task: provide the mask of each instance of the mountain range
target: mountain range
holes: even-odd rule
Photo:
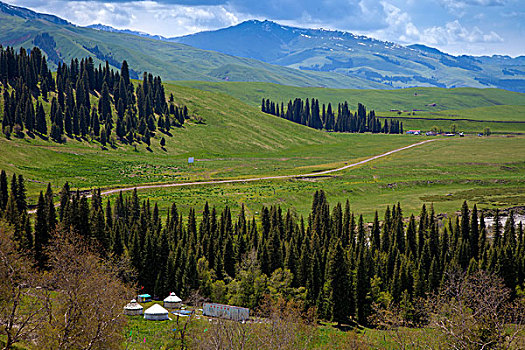
[[[236,81],[257,81],[299,86],[314,86],[340,88],[377,88],[382,89],[421,86],[446,87],[495,87],[525,93],[525,56],[513,58],[506,56],[454,56],[423,45],[404,46],[346,32],[320,29],[309,29],[284,26],[274,22],[251,20],[227,28],[179,37],[167,38],[129,30],[121,30],[100,24],[87,27],[76,26],[58,17],[39,13],[0,2],[0,44],[18,47],[39,46],[54,64],[74,58],[93,56],[98,64],[107,61],[117,69],[125,58],[133,69],[132,75],[138,77],[144,70],[160,75],[167,80]]]
[[[242,57],[257,59],[269,63],[297,69],[312,71],[332,72],[361,78],[393,87],[425,86],[452,87],[468,86],[475,87],[496,87],[518,91],[525,91],[525,56],[514,58],[507,56],[478,57],[462,55],[454,56],[423,45],[404,46],[346,32],[320,29],[307,29],[285,26],[269,21],[255,21],[251,20],[229,28],[213,31],[203,32],[177,38],[167,39],[203,49],[216,51]]]

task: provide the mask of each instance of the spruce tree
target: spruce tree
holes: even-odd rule
[[[355,304],[357,316],[357,320],[359,323],[364,325],[367,324],[367,319],[369,310],[368,309],[367,295],[370,289],[370,281],[368,277],[368,268],[367,263],[365,257],[366,252],[362,251],[359,256],[356,269],[355,284],[354,290]]]
[[[478,206],[474,205],[471,215],[470,236],[471,252],[470,256],[478,260],[479,250],[479,229],[478,220],[477,207]]]
[[[337,322],[339,326],[343,322],[347,322],[350,316],[350,301],[352,299],[350,275],[345,257],[345,253],[342,247],[340,240],[338,240],[332,249],[328,260],[327,281],[329,287],[328,306],[329,315],[331,320]]]
[[[22,175],[19,175],[17,184],[16,189],[16,196],[15,194],[17,204],[17,208],[20,214],[27,210],[27,199],[26,192],[25,183],[24,179]]]
[[[50,183],[48,183],[47,189],[45,194],[46,208],[46,219],[49,231],[53,231],[55,228],[57,224],[56,212],[54,204],[54,198],[52,189]]]
[[[380,245],[380,226],[378,217],[378,213],[376,210],[375,214],[372,228],[371,237],[371,250],[373,251],[380,250],[381,246]]]
[[[48,211],[44,197],[42,192],[40,192],[37,208],[35,222],[34,243],[35,259],[39,267],[42,268],[44,267],[47,259],[45,255],[45,247],[48,242],[50,237],[49,232],[49,228],[47,220],[47,213]]]
[[[6,172],[3,170],[1,170],[0,175],[0,211],[1,211],[5,210],[8,200],[9,195],[8,190],[8,181]]]
[[[61,142],[62,140],[61,138],[62,136],[60,127],[55,123],[53,123],[51,129],[50,137],[56,142]]]
[[[130,76],[128,64],[126,60],[125,59],[122,63],[121,68],[121,74],[120,74],[126,84],[126,85],[130,85]]]
[[[104,146],[106,146],[107,142],[107,134],[105,128],[105,126],[102,126],[100,132],[100,143]]]
[[[466,201],[464,201],[462,206],[461,213],[461,237],[464,241],[468,241],[470,236],[470,230],[469,213],[469,209]]]
[[[499,213],[499,209],[497,207],[493,220],[493,227],[492,231],[493,239],[493,246],[498,247],[501,243],[501,226]]]

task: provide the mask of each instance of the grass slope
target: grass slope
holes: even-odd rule
[[[373,109],[377,111],[387,111],[391,109],[408,110],[412,111],[414,109],[432,111],[455,110],[468,108],[487,107],[499,105],[525,105],[525,94],[496,89],[456,88],[452,89],[432,88],[413,88],[390,90],[331,89],[325,88],[284,86],[276,84],[236,82],[223,82],[219,83],[190,81],[188,82],[177,82],[178,85],[191,87],[203,90],[221,92],[228,94],[254,106],[260,106],[261,98],[268,98],[274,101],[287,101],[296,98],[317,98],[322,103],[329,103],[336,104],[343,101],[348,101],[356,109],[358,102],[362,103],[369,109]],[[428,105],[436,103],[434,107]]]
[[[10,151],[0,153],[0,168],[26,177],[30,204],[36,204],[38,191],[44,190],[47,182],[52,182],[56,193],[65,181],[70,181],[72,188],[115,187],[131,186],[147,183],[180,182],[306,173],[335,168],[420,141],[424,136],[325,133],[262,113],[255,104],[251,106],[224,93],[205,91],[168,83],[165,92],[174,94],[176,103],[187,105],[191,112],[204,118],[205,124],[186,123],[184,128],[170,130],[174,137],[166,137],[166,146],[163,150],[158,143],[163,134],[158,131],[149,152],[143,143],[136,146],[120,145],[115,149],[102,150],[98,143],[68,139],[67,144],[58,144],[39,139],[0,139],[0,149]],[[243,203],[250,215],[256,215],[262,205],[280,204],[285,208],[292,208],[301,214],[308,214],[313,192],[324,189],[332,203],[349,199],[354,210],[370,220],[375,210],[400,201],[407,215],[418,212],[422,203],[433,202],[437,212],[450,213],[458,209],[464,199],[478,203],[484,208],[517,206],[525,204],[523,176],[525,169],[525,137],[482,137],[449,138],[391,155],[350,170],[319,178],[268,181],[149,190],[139,192],[140,198],[158,201],[163,212],[174,201],[185,212],[190,205],[200,210],[206,200],[220,208],[229,205],[236,211]],[[504,101],[507,95],[491,96],[489,90],[482,90],[480,100]],[[187,156],[194,156],[197,161],[190,167],[187,162]]]
[[[167,137],[159,131],[152,141],[151,153],[144,144],[139,144],[136,151],[133,146],[119,144],[117,149],[102,150],[99,143],[70,139],[64,144],[58,144],[38,138],[10,139],[0,138],[0,149],[10,150],[0,154],[0,168],[23,175],[29,180],[30,202],[34,202],[38,190],[42,189],[44,183],[50,182],[59,187],[68,180],[73,187],[88,188],[100,186],[109,187],[155,182],[179,181],[231,177],[300,173],[304,167],[333,162],[340,164],[343,160],[376,154],[412,143],[412,140],[386,136],[379,144],[376,138],[364,138],[360,141],[347,135],[330,134],[305,127],[263,113],[227,95],[208,92],[167,84],[167,93],[173,93],[176,102],[187,105],[190,111],[205,119],[205,124],[186,123],[185,127],[171,130],[173,137]],[[187,163],[188,155],[199,159],[198,166],[189,167]],[[163,150],[159,144],[162,135],[166,140],[166,146]]]
[[[329,103],[336,104],[343,101],[348,101],[353,109],[357,109],[357,103],[362,103],[369,109],[374,109],[380,117],[396,118],[400,117],[405,130],[414,129],[428,130],[434,126],[449,131],[451,124],[456,124],[457,130],[472,133],[482,132],[488,126],[492,132],[501,133],[525,133],[525,94],[496,89],[457,88],[452,89],[432,88],[415,88],[392,90],[327,89],[323,88],[306,88],[263,83],[225,82],[219,83],[190,81],[192,82],[176,82],[182,86],[188,86],[207,91],[226,93],[254,106],[259,106],[262,98],[268,98],[275,102],[286,102],[297,97],[305,99],[314,97],[319,99],[321,103]]]
[[[174,190],[162,189],[143,191],[138,194],[143,198],[158,201],[164,209],[173,201],[186,212],[189,207],[196,207],[198,212],[203,209],[205,200],[222,208],[228,204],[235,213],[243,203],[249,215],[257,215],[262,205],[280,204],[284,209],[291,209],[302,215],[309,214],[313,192],[324,189],[331,204],[348,200],[355,212],[364,214],[366,220],[371,221],[376,210],[382,213],[387,206],[400,202],[405,215],[418,214],[423,203],[433,203],[437,213],[453,213],[460,208],[463,201],[467,200],[471,206],[477,202],[478,208],[487,209],[521,206],[525,204],[525,183],[522,175],[525,171],[525,140],[524,136],[512,137],[491,136],[487,138],[469,137],[443,140],[398,153],[334,175],[310,179],[299,179],[210,186],[187,187]],[[363,140],[373,135],[349,135],[354,138]],[[400,140],[410,138],[409,136],[399,136]]]

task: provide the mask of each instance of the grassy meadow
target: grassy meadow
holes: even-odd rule
[[[366,220],[372,221],[375,209],[382,213],[386,206],[400,202],[405,215],[418,214],[422,203],[433,203],[437,213],[453,213],[459,209],[464,200],[481,208],[492,209],[498,207],[503,208],[522,205],[525,201],[525,156],[525,137],[492,137],[484,138],[473,137],[446,139],[407,150],[326,177],[264,181],[245,183],[223,184],[219,186],[206,185],[165,189],[152,189],[139,192],[139,196],[158,202],[163,209],[174,201],[185,213],[191,205],[202,211],[205,200],[221,208],[229,205],[235,213],[243,203],[248,214],[257,216],[262,205],[280,204],[284,209],[293,208],[298,214],[307,215],[311,207],[312,194],[317,190],[324,190],[332,204],[349,200],[353,211],[364,214]]]
[[[414,88],[387,90],[357,89],[339,89],[287,86],[268,83],[218,82],[179,81],[172,83],[178,86],[184,86],[206,91],[223,93],[235,97],[244,102],[253,106],[259,107],[262,98],[268,98],[275,102],[287,102],[291,99],[298,98],[306,99],[315,97],[322,103],[330,103],[335,104],[346,101],[356,110],[358,102],[363,104],[369,109],[373,109],[377,111],[387,111],[394,109],[411,111],[415,109],[432,111],[461,110],[470,108],[487,107],[498,105],[510,105],[521,106],[525,105],[525,94],[517,93],[499,89],[455,88],[449,89],[420,87]]]
[[[494,133],[525,133],[525,94],[496,89],[456,88],[452,89],[430,88],[413,88],[390,90],[373,90],[310,88],[286,86],[264,83],[225,82],[218,83],[209,82],[176,82],[177,85],[187,86],[203,90],[224,93],[237,98],[244,102],[258,108],[263,97],[279,103],[288,101],[295,98],[317,98],[322,103],[336,105],[341,102],[348,101],[352,109],[357,109],[357,104],[362,103],[369,109],[375,110],[377,115],[381,117],[398,119],[403,122],[405,130],[413,129],[428,130],[435,126],[444,131],[449,131],[452,124],[456,125],[458,131],[477,134],[487,127]]]
[[[325,322],[320,322],[313,328],[302,328],[303,333],[296,333],[297,341],[302,343],[305,349],[333,349],[334,345],[343,343],[348,344],[354,343],[376,349],[399,349],[399,342],[402,338],[406,343],[412,342],[421,346],[435,343],[436,333],[430,329],[414,329],[402,328],[398,331],[394,331],[365,328],[360,328],[351,331],[338,329],[335,323]],[[177,331],[187,322],[187,318],[181,317],[177,326],[176,316],[169,314],[171,320],[163,321],[149,321],[140,316],[126,316],[128,323],[124,331],[126,349],[135,350],[160,349],[171,349],[180,347],[180,336]],[[186,334],[186,343],[190,348],[196,338],[204,337],[211,326],[208,318],[200,316],[188,323]],[[261,323],[254,325],[249,323],[240,327],[262,327]],[[148,303],[145,309],[153,303]]]
[[[174,93],[175,102],[187,105],[191,114],[204,118],[204,124],[198,124],[190,119],[182,128],[171,128],[171,138],[158,130],[149,148],[145,144],[125,145],[119,143],[106,149],[95,141],[70,139],[62,145],[38,138],[0,139],[0,169],[25,175],[29,204],[36,204],[38,193],[51,181],[56,194],[67,180],[73,189],[120,188],[145,184],[232,179],[308,173],[336,168],[429,138],[424,136],[353,134],[331,133],[315,130],[260,112],[257,102],[227,95],[225,91],[213,92],[167,83],[166,94]],[[249,215],[257,215],[262,205],[280,204],[285,209],[292,208],[304,216],[309,212],[313,192],[324,189],[331,203],[350,201],[354,211],[372,220],[374,212],[399,201],[407,214],[418,212],[422,203],[434,203],[437,212],[448,213],[458,210],[464,198],[484,208],[517,206],[524,204],[525,137],[493,135],[489,137],[470,136],[449,138],[437,137],[439,141],[400,152],[351,169],[316,178],[269,180],[255,182],[154,189],[139,191],[139,197],[158,202],[163,213],[173,201],[185,212],[191,205],[201,210],[206,201],[220,209],[227,205],[237,211],[243,203]],[[416,89],[412,89],[389,91],[336,90],[283,87],[270,84],[229,83],[212,85],[219,87],[235,87],[234,92],[244,91],[272,98],[302,92],[305,98],[316,92],[336,101],[348,99],[345,94],[361,95],[356,100],[371,106],[392,106],[395,102],[408,109],[411,98],[420,98],[424,101],[447,101],[452,110],[437,112],[417,112],[416,117],[426,116],[443,118],[460,115],[466,119],[510,121],[522,127],[525,95],[491,89]],[[453,123],[460,127],[477,129],[476,121],[445,121],[446,129]],[[517,132],[513,123],[501,123],[503,132]],[[417,120],[421,129],[435,125],[435,120]],[[192,155],[197,161],[191,166],[186,161]],[[164,135],[167,145],[161,148],[159,141]],[[394,117],[397,113],[383,112]]]

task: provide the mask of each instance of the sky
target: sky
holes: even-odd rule
[[[271,20],[282,24],[308,28],[320,28],[341,30],[403,44],[424,44],[452,54],[485,55],[497,54],[515,56],[525,55],[525,0],[240,0],[81,0],[1,0],[10,4],[29,8],[38,12],[54,14],[77,25],[102,24],[121,29],[130,29],[170,37],[184,35],[206,30],[213,30],[234,25],[250,19]]]

